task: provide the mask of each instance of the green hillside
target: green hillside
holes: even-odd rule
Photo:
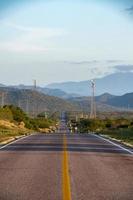
[[[67,111],[74,110],[78,110],[78,106],[73,104],[73,103],[67,101],[59,98],[57,97],[49,96],[42,93],[34,90],[30,90],[26,89],[27,90],[21,89],[23,90],[11,88],[0,88],[0,98],[1,106],[6,105],[13,105],[17,106],[21,108],[27,113],[31,115],[36,115],[40,113],[42,113],[46,111],[53,113],[57,111],[60,112],[65,110]]]

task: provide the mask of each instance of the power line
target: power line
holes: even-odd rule
[[[4,92],[2,92],[1,97],[1,106],[2,108],[5,104],[5,96]]]
[[[29,99],[27,94],[26,105],[26,113],[29,114]]]

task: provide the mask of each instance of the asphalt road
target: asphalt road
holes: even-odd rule
[[[99,138],[94,135],[80,135],[78,134],[72,135],[65,133],[64,129],[57,134],[51,135],[38,134],[30,136],[11,144],[0,150],[0,200],[133,200],[133,154],[100,138]]]

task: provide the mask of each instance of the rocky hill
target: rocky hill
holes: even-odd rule
[[[26,112],[32,115],[38,114],[41,113],[46,112],[46,111],[51,113],[65,111],[79,111],[90,112],[91,102],[91,97],[72,97],[67,100],[53,96],[49,96],[37,91],[29,89],[21,89],[6,87],[1,87],[0,90],[0,106],[12,104],[21,108]],[[106,93],[104,94],[96,97],[96,101],[97,111],[100,112],[111,112],[121,110],[121,108],[125,108],[126,109],[133,108],[133,93],[126,94],[122,96],[116,96]]]
[[[100,96],[96,98],[97,100],[98,101],[102,103],[104,102],[104,103],[112,106],[121,107],[119,108],[133,109],[133,93],[128,93],[126,94],[125,94],[121,96],[113,96],[108,94],[108,95],[105,94]],[[105,97],[106,95],[106,99]]]
[[[90,112],[91,106],[91,97],[76,97],[78,98],[73,98],[69,99],[69,103],[70,102],[78,106],[80,110],[84,111],[85,112]],[[98,112],[109,112],[120,111],[119,107],[115,107],[111,105],[106,104],[108,103],[97,101],[96,99],[96,108]]]
[[[78,110],[78,106],[72,103],[65,100],[61,99],[57,97],[49,96],[37,91],[33,90],[25,89],[27,90],[21,89],[11,88],[5,87],[1,87],[0,90],[0,102],[1,106],[10,104],[21,107],[24,111],[29,113],[32,114],[36,114],[47,111],[51,112],[62,111],[67,110],[65,111],[74,110]]]

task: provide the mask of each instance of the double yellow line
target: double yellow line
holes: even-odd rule
[[[67,139],[65,133],[63,136],[63,162],[62,166],[63,170],[62,168],[63,174],[63,200],[71,200],[71,191],[70,180],[69,171],[68,160],[67,145]]]

